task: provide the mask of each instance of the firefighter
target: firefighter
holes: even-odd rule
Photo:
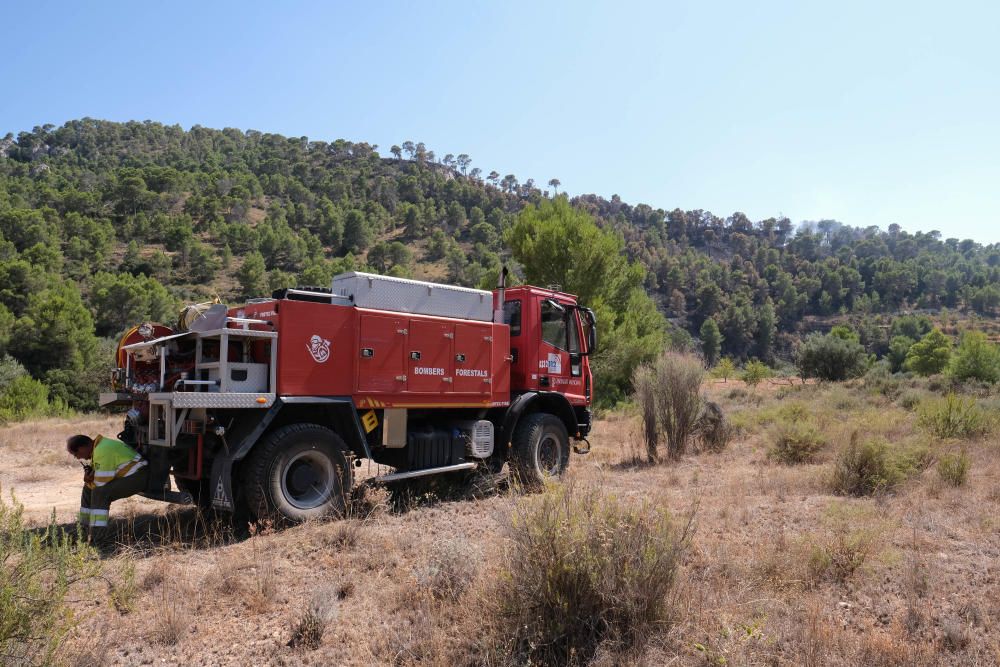
[[[88,542],[99,541],[108,525],[109,509],[112,501],[122,499],[146,491],[149,474],[146,460],[134,450],[123,442],[99,435],[94,439],[78,433],[67,440],[67,449],[70,454],[84,463],[84,487],[82,493],[79,520],[82,526],[86,527]]]

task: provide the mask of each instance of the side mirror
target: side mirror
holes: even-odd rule
[[[597,344],[596,321],[596,317],[593,311],[589,308],[580,308],[584,321],[587,340],[585,355],[590,355],[596,350]]]

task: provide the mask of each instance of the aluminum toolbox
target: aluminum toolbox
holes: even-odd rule
[[[348,272],[334,277],[332,283],[333,294],[350,298],[356,306],[364,308],[491,322],[493,314],[493,292],[359,272]]]

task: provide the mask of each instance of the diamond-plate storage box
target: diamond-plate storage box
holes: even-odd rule
[[[334,277],[332,284],[333,294],[351,298],[355,306],[373,309],[474,320],[487,322],[492,321],[493,292],[358,272],[348,272]]]

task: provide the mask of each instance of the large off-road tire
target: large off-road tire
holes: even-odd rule
[[[511,462],[511,469],[518,482],[528,489],[537,489],[543,486],[545,481],[560,476],[566,469],[569,459],[569,440],[567,431],[562,421],[553,415],[546,413],[533,413],[522,418],[515,429],[512,440],[513,455]]]
[[[241,476],[248,508],[257,518],[291,522],[298,522],[323,517],[343,515],[352,487],[353,473],[348,456],[349,450],[341,438],[328,428],[314,424],[293,424],[275,430],[258,443],[243,467]]]

